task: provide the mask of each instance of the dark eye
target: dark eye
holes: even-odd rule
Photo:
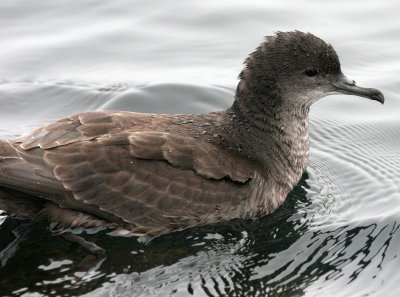
[[[317,73],[318,72],[314,69],[306,69],[304,73],[308,76],[311,77],[315,76]]]

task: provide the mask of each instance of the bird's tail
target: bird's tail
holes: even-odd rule
[[[4,211],[9,215],[15,218],[20,219],[42,220],[45,219],[58,224],[57,228],[62,229],[79,227],[90,228],[107,227],[112,226],[105,221],[85,213],[60,207],[54,203],[37,194],[39,183],[42,193],[52,193],[56,195],[59,189],[58,195],[66,195],[66,192],[59,181],[41,176],[37,174],[37,169],[23,159],[19,155],[10,142],[0,140],[0,210]]]
[[[43,208],[44,202],[37,199],[24,193],[16,191],[11,189],[5,188],[0,187],[0,211],[4,212],[9,215],[18,219],[34,219],[37,215]]]
[[[8,158],[18,158],[18,155],[16,151],[9,142],[4,140],[0,140],[0,163],[1,165],[2,161]]]
[[[0,140],[0,187],[4,187],[8,188],[11,183],[10,181],[12,177],[18,169],[20,164],[26,163],[18,154],[16,150],[13,147],[9,141]]]
[[[17,217],[23,219],[27,219],[31,218],[35,216],[37,212],[41,210],[43,206],[37,201],[32,197],[26,194],[12,189],[7,187],[7,177],[9,174],[9,170],[12,164],[19,163],[23,161],[19,156],[16,151],[8,141],[0,140],[0,210]]]

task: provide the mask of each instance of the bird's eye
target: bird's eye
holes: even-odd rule
[[[311,77],[315,76],[317,74],[317,70],[313,69],[306,69],[304,73],[308,76]]]

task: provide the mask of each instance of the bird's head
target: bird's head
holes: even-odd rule
[[[379,90],[371,88],[365,88],[357,86],[354,81],[349,79],[342,73],[339,58],[332,46],[312,34],[295,31],[293,32],[279,32],[275,35],[267,37],[265,42],[260,45],[245,61],[245,68],[239,76],[240,80],[237,91],[237,96],[248,96],[249,90],[256,96],[266,94],[265,98],[273,105],[279,104],[309,107],[313,103],[319,99],[328,95],[340,93],[364,97],[384,103],[384,96]]]

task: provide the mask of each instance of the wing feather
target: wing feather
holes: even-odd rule
[[[137,128],[129,130],[127,126],[141,125],[145,122],[150,125],[152,117],[138,116],[133,120],[128,121],[124,113],[99,113],[82,114],[61,120],[51,125],[41,128],[14,141],[13,145],[21,159],[36,171],[37,175],[51,177],[65,188],[66,194],[47,198],[62,206],[80,210],[113,221],[121,220],[135,226],[134,233],[146,232],[155,233],[184,228],[199,224],[237,216],[237,209],[250,194],[250,183],[256,174],[246,161],[235,158],[227,152],[210,143],[189,136],[189,134],[151,131],[141,131]]]

